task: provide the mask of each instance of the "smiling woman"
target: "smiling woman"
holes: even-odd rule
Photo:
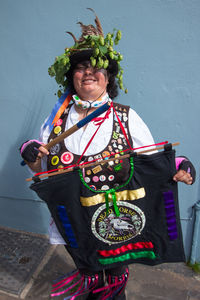
[[[112,102],[118,95],[118,87],[124,90],[122,78],[123,71],[119,64],[123,56],[113,49],[113,40],[114,34],[108,33],[105,39],[97,16],[95,20],[97,28],[91,25],[86,26],[81,23],[82,35],[79,40],[75,39],[75,44],[70,48],[66,48],[64,54],[56,58],[55,62],[49,69],[50,75],[54,77],[63,93],[48,119],[41,128],[40,141],[32,140],[24,143],[21,148],[21,154],[31,169],[35,171],[50,171],[56,169],[60,171],[64,168],[72,165],[79,166],[80,162],[87,164],[77,172],[68,173],[68,181],[58,188],[57,193],[53,192],[54,200],[49,207],[56,223],[51,222],[50,231],[50,241],[57,244],[64,243],[67,250],[73,258],[78,270],[65,278],[70,285],[67,290],[59,292],[59,288],[64,286],[63,281],[55,285],[51,296],[56,296],[68,292],[67,299],[73,299],[84,294],[88,300],[96,299],[107,300],[126,300],[125,291],[129,273],[127,265],[134,262],[138,262],[138,254],[150,263],[151,257],[151,252],[146,251],[141,235],[145,224],[145,215],[142,208],[132,204],[130,196],[127,191],[127,187],[134,173],[133,157],[122,159],[121,156],[138,148],[153,145],[154,141],[149,130],[146,125],[133,109],[128,106]],[[45,145],[75,125],[86,116],[107,102],[111,103],[110,108],[98,117],[63,140],[47,151]],[[177,168],[181,168],[187,178],[186,183],[193,183],[195,175],[194,169],[189,160],[183,158]],[[145,197],[142,187],[136,182],[139,186],[131,192],[134,201]],[[82,200],[93,201],[88,214]],[[112,252],[113,256],[107,260],[99,258],[100,253],[108,254]],[[121,32],[117,31],[114,41],[116,45],[121,37]],[[149,240],[146,245],[149,250],[153,247]],[[122,251],[130,251],[125,255],[120,256]],[[185,181],[180,177],[174,177],[178,181]],[[59,196],[60,191],[64,196],[64,201]],[[65,187],[73,189],[66,193]],[[91,161],[95,161],[95,166],[91,165]],[[140,252],[141,246],[144,251]],[[76,286],[77,290],[71,289]],[[118,199],[119,194],[122,198]]]

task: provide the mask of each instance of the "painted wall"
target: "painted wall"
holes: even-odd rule
[[[72,45],[72,39],[64,31],[71,31],[79,38],[80,29],[76,22],[81,21],[85,24],[93,23],[94,16],[86,7],[92,7],[100,18],[105,33],[115,28],[122,30],[123,36],[118,48],[124,56],[124,81],[129,91],[128,95],[120,94],[120,102],[131,105],[145,121],[151,130],[156,142],[167,140],[171,142],[180,141],[180,146],[176,148],[178,155],[183,154],[189,157],[197,167],[197,182],[192,186],[186,186],[180,183],[180,208],[184,239],[187,257],[190,253],[193,227],[192,207],[199,199],[199,158],[200,147],[199,138],[200,124],[199,119],[200,101],[200,37],[199,33],[200,23],[200,1],[196,0],[104,0],[98,1],[86,0],[33,0],[0,0],[0,83],[1,87],[0,100],[0,134],[1,138],[0,159],[1,180],[0,185],[0,225],[34,232],[47,233],[49,214],[45,205],[29,189],[25,179],[31,175],[26,168],[20,166],[21,159],[17,150],[22,142],[31,138],[37,138],[41,123],[49,113],[56,100],[54,93],[57,89],[56,83],[48,75],[47,69],[54,60],[55,56],[63,53],[64,48]],[[200,246],[198,254],[200,259]]]

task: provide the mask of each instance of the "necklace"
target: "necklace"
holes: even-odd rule
[[[101,106],[107,102],[108,102],[109,98],[108,94],[107,94],[102,97],[100,97],[96,100],[81,100],[76,94],[72,96],[72,97],[74,101],[77,106],[83,109],[93,108],[97,108]]]

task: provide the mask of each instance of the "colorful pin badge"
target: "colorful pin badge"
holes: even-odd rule
[[[61,157],[61,162],[64,164],[69,164],[73,161],[74,157],[72,153],[70,152],[64,152]]]

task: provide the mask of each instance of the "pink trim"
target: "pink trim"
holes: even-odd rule
[[[180,165],[184,160],[187,161],[187,159],[183,157],[177,157],[175,158],[176,170],[179,170],[179,167]]]
[[[42,143],[40,141],[36,140],[30,140],[26,142],[25,142],[20,150],[21,155],[22,153],[28,145],[34,142],[36,142],[42,145]]]

